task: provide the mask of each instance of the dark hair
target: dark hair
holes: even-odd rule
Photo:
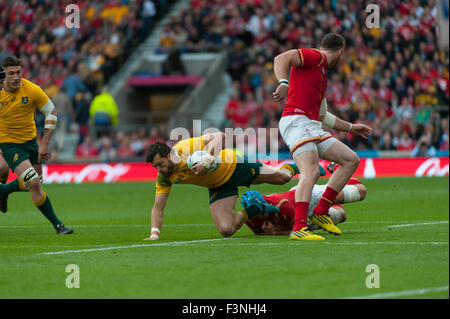
[[[344,49],[345,45],[345,41],[344,37],[339,34],[335,33],[327,33],[323,38],[321,44],[321,48],[328,50],[337,51],[341,49]]]
[[[11,56],[4,58],[0,64],[3,68],[4,69],[8,68],[6,67],[17,66],[21,66],[22,63],[20,59],[15,56]]]
[[[157,142],[149,146],[147,152],[146,161],[147,163],[152,162],[156,154],[158,154],[162,157],[168,157],[169,153],[170,153],[171,149],[167,144],[161,142]]]
[[[1,66],[0,68],[0,81],[3,81],[5,79],[6,75],[6,74],[3,68]]]

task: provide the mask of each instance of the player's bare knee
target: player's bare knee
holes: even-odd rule
[[[344,210],[343,210],[341,211],[340,211],[342,218],[341,216],[342,220],[341,218],[341,223],[345,222],[347,218],[346,214]]]
[[[219,226],[218,229],[219,233],[223,236],[225,237],[229,237],[233,235],[234,233],[232,227],[227,225],[228,226]]]
[[[361,201],[365,199],[367,192],[367,188],[362,184],[361,184],[357,185],[357,187],[360,195],[360,199]]]
[[[28,188],[32,191],[39,191],[41,188],[40,180],[38,179],[32,179],[26,184]]]

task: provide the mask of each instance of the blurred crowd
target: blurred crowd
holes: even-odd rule
[[[189,8],[180,10],[179,15],[170,19],[161,37],[158,52],[212,52],[227,49],[229,53],[229,64],[228,71],[233,81],[234,93],[226,108],[224,127],[277,127],[282,108],[271,100],[277,82],[273,72],[273,60],[276,55],[290,49],[306,47],[319,47],[321,38],[328,32],[338,32],[346,38],[346,48],[338,71],[329,72],[328,90],[326,96],[330,112],[353,123],[365,123],[374,128],[374,135],[366,141],[347,133],[333,133],[355,150],[389,150],[410,151],[413,156],[432,155],[439,150],[448,151],[448,119],[449,85],[448,53],[444,53],[437,45],[436,25],[437,11],[433,0],[394,1],[382,0],[376,2],[380,9],[380,28],[368,29],[365,24],[367,14],[365,8],[373,1],[327,0],[191,0]],[[288,151],[280,138],[280,151]]]
[[[59,118],[57,130],[54,157],[63,146],[66,133],[73,129],[80,133],[79,144],[89,135],[88,128],[94,125],[101,131],[101,126],[109,126],[117,124],[117,108],[105,84],[137,46],[145,40],[155,22],[167,12],[169,6],[175,0],[80,0],[75,2],[68,0],[59,1],[43,0],[0,0],[0,61],[12,54],[22,59],[24,77],[39,85],[54,102]],[[38,130],[38,138],[43,132],[43,115],[36,111],[36,122]]]
[[[96,139],[88,135],[77,147],[75,151],[75,157],[80,160],[97,160],[106,161],[123,160],[141,158],[145,158],[146,151],[149,146],[156,142],[164,142],[168,140],[166,124],[153,125],[149,131],[146,127],[141,127],[139,130],[131,132],[117,131],[113,131],[109,134],[105,134]]]

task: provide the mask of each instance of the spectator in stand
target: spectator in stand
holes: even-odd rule
[[[91,137],[90,136],[86,136],[83,142],[78,145],[75,152],[75,157],[78,159],[82,159],[89,160],[96,159],[98,156],[98,149],[93,142]]]
[[[402,132],[401,139],[398,141],[397,146],[397,150],[400,151],[411,151],[414,149],[415,145],[414,141],[412,140],[408,131],[404,130]]]
[[[118,148],[117,149],[117,157],[120,159],[124,159],[131,158],[134,156],[134,152],[130,145],[130,140],[128,135],[123,133],[124,132],[118,132],[117,135]]]
[[[91,97],[91,93],[78,93],[75,99],[75,120],[78,125],[79,129],[79,137],[78,144],[82,143],[85,137],[89,134],[88,130],[89,118],[89,113]]]
[[[117,157],[117,151],[114,147],[113,142],[110,137],[106,136],[102,136],[100,140],[100,144],[98,148],[98,159],[107,162],[115,160]]]
[[[58,116],[57,126],[55,132],[55,137],[56,147],[57,151],[61,151],[63,147],[66,134],[70,131],[70,127],[74,116],[74,110],[73,106],[72,101],[66,93],[64,87],[62,87],[53,99],[53,103],[56,109]]]
[[[432,157],[436,156],[436,151],[435,147],[431,145],[431,142],[429,137],[425,135],[423,135],[419,140],[417,144],[413,150],[412,149],[411,156],[414,157]]]
[[[393,144],[392,141],[392,137],[390,132],[388,131],[386,131],[383,135],[382,139],[380,143],[380,150],[384,150],[388,151],[392,150],[396,150],[396,148]]]
[[[448,118],[442,118],[441,123],[442,133],[439,140],[439,150],[442,151],[449,151],[449,129]]]
[[[104,86],[101,93],[94,98],[90,106],[89,114],[98,138],[104,135],[109,135],[113,127],[118,124],[118,115],[119,113],[117,105],[113,97],[108,91],[108,87]]]

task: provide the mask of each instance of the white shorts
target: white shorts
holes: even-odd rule
[[[288,146],[293,157],[304,151],[313,150],[318,151],[320,157],[333,143],[337,141],[330,133],[323,130],[322,127],[322,123],[319,121],[312,120],[303,115],[292,115],[283,117],[282,117],[279,123],[279,129],[282,137],[287,146]]]

